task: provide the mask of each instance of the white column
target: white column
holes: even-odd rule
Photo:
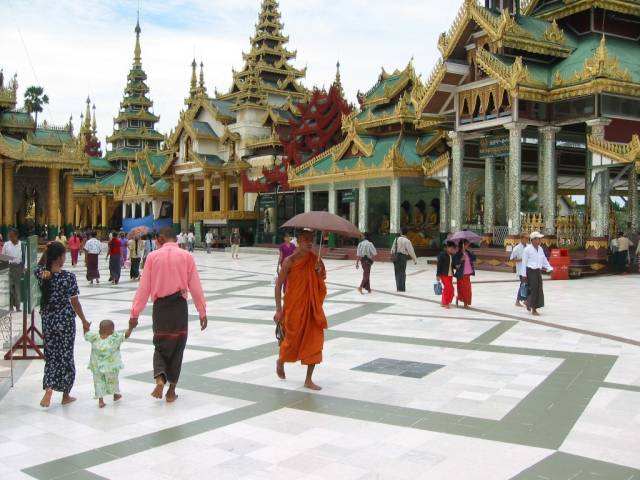
[[[560,131],[560,127],[546,126],[539,129],[542,142],[538,147],[542,151],[541,166],[537,174],[543,178],[543,185],[542,190],[539,194],[544,222],[544,234],[549,235],[555,235],[556,231],[555,227],[557,203],[557,168],[556,145],[556,134]]]
[[[329,213],[336,214],[337,214],[337,193],[335,189],[335,186],[333,183],[329,184],[328,193],[328,209]]]
[[[484,233],[491,234],[493,233],[495,222],[495,195],[496,187],[495,182],[495,157],[485,157],[485,180],[484,223]]]
[[[368,228],[368,191],[366,185],[366,181],[363,179],[359,181],[358,194],[358,200],[359,204],[358,209],[358,213],[359,217],[358,222],[358,227],[361,232],[366,232]]]
[[[309,212],[312,211],[312,192],[310,186],[311,185],[305,185],[304,188],[304,208],[305,212]]]
[[[122,205],[122,215],[123,219],[127,217],[127,206],[125,202],[123,202]]]
[[[141,202],[141,217],[143,217],[143,219],[146,215],[146,202],[142,201],[144,202]]]
[[[449,213],[449,193],[446,182],[443,183],[440,189],[440,233],[449,233],[450,229],[449,228],[450,224]]]
[[[151,204],[152,210],[152,212],[154,220],[158,218],[158,213],[159,201],[155,200],[153,200]]]
[[[399,234],[401,230],[401,216],[400,212],[401,194],[400,190],[401,184],[399,177],[393,177],[390,188],[390,234]]]

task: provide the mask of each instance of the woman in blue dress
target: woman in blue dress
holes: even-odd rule
[[[79,288],[74,274],[62,269],[65,259],[65,247],[57,242],[52,242],[47,247],[44,257],[45,263],[36,267],[35,274],[39,281],[41,292],[40,310],[44,340],[44,350],[45,362],[43,383],[44,395],[40,403],[41,407],[50,407],[51,398],[54,391],[62,392],[62,404],[66,405],[76,400],[70,395],[75,379],[74,346],[76,334],[76,315],[80,318],[85,332],[89,330],[90,324],[85,317],[79,299]]]

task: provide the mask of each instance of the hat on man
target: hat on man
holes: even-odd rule
[[[531,233],[529,237],[530,237],[531,240],[536,239],[540,239],[544,237],[545,236],[538,231],[535,231]]]

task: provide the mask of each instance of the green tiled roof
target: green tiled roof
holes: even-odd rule
[[[379,80],[370,91],[366,93],[366,99],[372,99],[380,97],[384,95],[385,86],[389,86],[387,87],[390,88],[394,87],[401,79],[403,75],[402,73],[390,76],[386,79],[379,79]]]
[[[60,142],[65,143],[73,141],[73,136],[71,132],[64,130],[44,128],[37,128],[31,135],[37,140],[48,140],[54,138]]]
[[[523,15],[518,17],[517,18],[517,23],[527,31],[532,34],[535,39],[539,41],[546,41],[544,35],[548,28],[550,27],[551,23],[547,21],[533,17]],[[563,46],[570,48],[575,48],[577,45],[577,37],[567,28],[563,29],[564,35],[564,41]]]
[[[211,166],[223,166],[225,162],[219,156],[212,154],[199,154],[204,160],[205,162]]]
[[[152,164],[154,168],[158,170],[163,168],[169,157],[165,154],[155,153],[150,153],[149,155],[149,159]]]
[[[211,105],[215,108],[222,114],[229,117],[236,118],[236,113],[231,110],[233,103],[227,101],[215,99],[210,99]]]
[[[207,122],[193,120],[191,124],[194,130],[199,133],[204,135],[208,135],[218,139],[218,136]]]
[[[106,158],[102,157],[89,157],[89,165],[92,170],[108,170],[112,169],[112,165]]]
[[[124,184],[126,176],[126,172],[118,171],[101,178],[97,180],[98,185],[105,187],[114,187],[121,188]]]
[[[35,124],[34,120],[29,113],[25,112],[15,112],[12,111],[0,113],[0,126],[8,127],[11,126],[16,126],[19,128],[33,128]]]
[[[160,179],[156,181],[156,182],[152,184],[152,188],[153,188],[158,191],[163,192],[164,192],[168,191],[171,187],[171,183],[164,179]]]

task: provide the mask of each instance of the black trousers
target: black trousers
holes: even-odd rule
[[[371,292],[370,281],[370,277],[371,267],[373,262],[367,257],[363,257],[360,262],[362,267],[363,273],[362,281],[359,287]]]
[[[544,307],[544,297],[542,276],[540,270],[538,269],[527,268],[527,284],[528,282],[529,295],[526,301],[529,308],[536,309]]]
[[[400,292],[405,292],[406,290],[405,284],[406,280],[406,269],[408,256],[401,253],[396,253],[396,260],[394,263],[394,269],[397,291]]]
[[[140,274],[140,267],[141,259],[139,258],[131,258],[130,277],[131,279],[135,279],[139,278]]]
[[[180,375],[184,351],[187,342],[188,332],[188,313],[187,302],[179,292],[168,297],[156,299],[153,305],[152,315],[153,325],[153,343],[155,348],[153,360],[154,378],[162,375],[169,384],[177,384]]]

